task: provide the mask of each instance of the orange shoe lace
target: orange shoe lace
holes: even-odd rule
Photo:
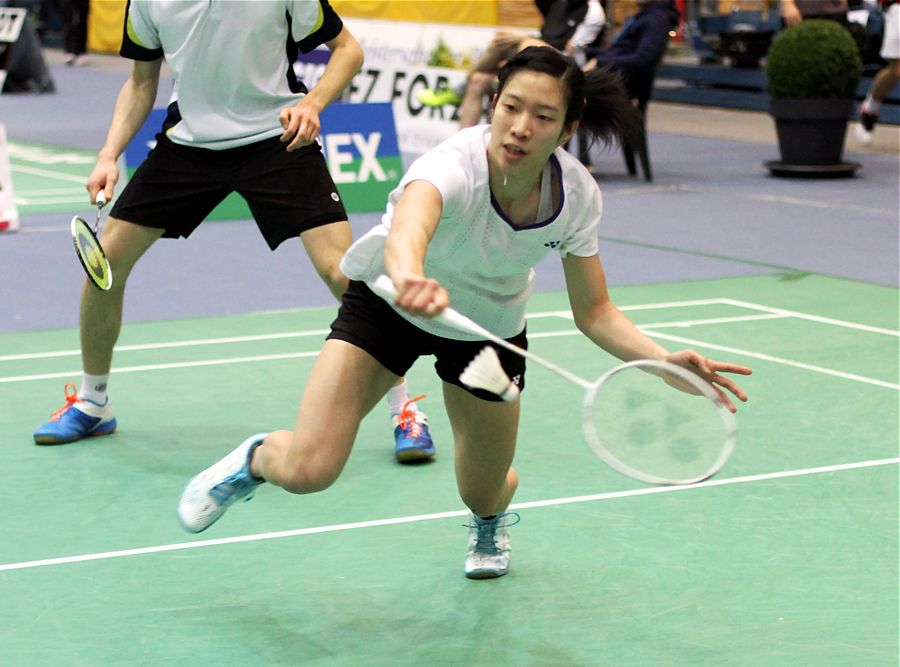
[[[51,414],[51,418],[50,421],[57,421],[61,418],[62,414],[72,407],[78,400],[77,391],[74,383],[69,382],[65,384],[64,390],[65,396],[66,404]]]
[[[406,432],[408,428],[408,437],[417,438],[421,432],[421,426],[415,418],[415,411],[408,408],[410,404],[427,397],[428,396],[424,394],[419,396],[409,399],[404,405],[398,417],[398,425]]]

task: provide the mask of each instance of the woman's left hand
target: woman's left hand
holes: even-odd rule
[[[726,389],[742,402],[746,402],[748,398],[746,393],[730,378],[722,376],[721,373],[732,373],[746,376],[751,375],[752,370],[747,367],[727,362],[722,362],[706,358],[693,350],[684,350],[667,355],[664,360],[682,367],[696,374],[710,384],[717,393],[723,405],[732,413],[736,412],[736,407],[722,388]],[[666,380],[678,388],[677,382],[667,378]]]

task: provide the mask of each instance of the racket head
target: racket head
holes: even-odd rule
[[[107,291],[112,287],[113,279],[109,262],[91,226],[81,218],[75,215],[71,222],[71,232],[77,256],[92,284],[103,291]]]
[[[722,469],[736,446],[738,430],[734,415],[725,407],[715,390],[699,376],[675,364],[652,360],[639,360],[616,366],[595,381],[585,394],[582,407],[582,427],[586,440],[597,456],[618,472],[643,482],[660,485],[681,485],[697,483],[710,478]],[[662,378],[667,377],[691,392],[679,390]]]

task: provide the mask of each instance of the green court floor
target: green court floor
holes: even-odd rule
[[[453,477],[450,429],[441,405],[439,383],[427,358],[419,361],[409,376],[412,388],[424,394],[440,456],[433,464],[407,467],[394,464],[386,407],[368,416],[343,477],[326,492],[300,498],[266,486],[199,537],[180,531],[174,508],[185,481],[255,432],[292,426],[299,392],[334,312],[332,308],[125,325],[111,389],[121,429],[111,437],[55,448],[34,447],[30,433],[62,399],[63,382],[78,380],[77,330],[0,334],[0,444],[6,460],[0,564],[0,663],[7,665],[677,665],[892,665],[898,662],[898,295],[895,289],[815,276],[768,276],[615,289],[614,300],[644,329],[672,349],[688,347],[755,368],[743,384],[752,398],[738,413],[741,433],[736,453],[716,480],[691,487],[654,488],[620,477],[595,458],[579,435],[579,389],[533,365],[529,367],[517,461],[522,483],[514,503],[523,520],[512,530],[513,570],[499,581],[469,581],[461,575],[467,532]],[[596,377],[615,362],[575,332],[563,293],[545,293],[529,303],[531,349],[584,377]]]
[[[11,140],[8,145],[15,200],[20,215],[47,213],[63,213],[90,207],[85,183],[96,160],[96,152],[50,146]]]

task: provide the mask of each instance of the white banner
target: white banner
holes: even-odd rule
[[[383,21],[348,17],[344,22],[364,49],[366,56],[366,64],[417,66],[438,65],[466,70],[482,53],[498,30],[503,29],[493,26],[451,25],[411,22]]]
[[[349,18],[344,22],[365,50],[365,64],[341,99],[351,103],[374,102],[392,102],[400,150],[407,153],[423,153],[453,134],[458,128],[456,107],[450,105],[439,108],[427,108],[415,97],[418,91],[443,85],[453,88],[464,84],[471,65],[482,53],[497,31],[496,27],[461,26],[418,23],[406,23]],[[311,88],[319,78],[327,60],[327,52],[316,51],[302,56],[295,66],[298,76]]]
[[[13,231],[19,228],[19,219],[14,197],[11,172],[8,153],[8,147],[4,125],[0,122],[0,232]]]
[[[453,87],[465,83],[466,72],[462,70],[396,64],[376,65],[368,57],[366,63],[345,92],[342,100],[351,103],[391,102],[392,106],[400,151],[406,153],[423,153],[453,134],[458,128],[456,107],[451,105],[439,108],[426,108],[416,97],[417,92],[442,85]],[[322,63],[297,62],[294,67],[299,77],[310,87],[317,81],[325,67]]]

